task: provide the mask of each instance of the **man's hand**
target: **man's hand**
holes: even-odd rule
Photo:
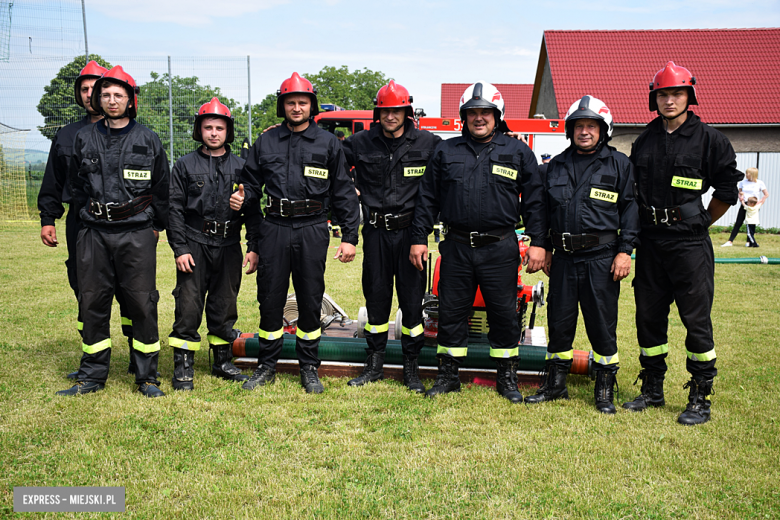
[[[249,267],[246,272],[246,274],[250,274],[254,273],[257,269],[259,262],[259,257],[258,253],[252,252],[247,252],[245,256],[244,263],[243,261],[242,267],[249,265]]]
[[[545,258],[545,263],[543,269],[544,274],[548,276],[549,277],[550,276],[553,253],[552,251],[546,251]]]
[[[58,243],[55,227],[54,225],[47,225],[41,227],[41,239],[44,245],[51,247],[57,247]]]
[[[244,188],[243,184],[239,184],[238,190],[231,195],[230,200],[230,205],[231,209],[238,212],[241,208],[245,198]]]
[[[281,126],[281,123],[277,123],[277,124],[270,126],[262,131],[262,133],[266,133],[268,131],[278,127]]]
[[[156,241],[159,242],[159,238],[160,232],[156,230],[153,229],[153,232],[155,236]]]
[[[504,134],[510,137],[512,137],[528,145],[528,143],[526,139],[523,134],[516,132],[511,131]]]
[[[613,275],[613,281],[619,281],[625,278],[630,274],[631,266],[631,258],[629,254],[621,252],[617,254],[613,261],[610,271]]]
[[[354,260],[356,252],[356,247],[348,242],[342,242],[339,247],[334,259],[337,259],[343,263],[348,263]]]
[[[176,265],[178,270],[182,272],[189,273],[193,273],[193,267],[195,267],[195,264],[191,254],[184,254],[175,258]]]
[[[538,271],[544,268],[547,252],[544,248],[537,246],[532,246],[527,249],[526,258],[527,267],[526,272],[530,274]]]
[[[412,245],[410,251],[409,259],[412,264],[416,267],[418,271],[423,271],[424,267],[424,262],[428,262],[428,249],[427,245]]]

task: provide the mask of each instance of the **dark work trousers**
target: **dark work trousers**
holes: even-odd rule
[[[320,318],[324,288],[324,275],[329,243],[329,234],[326,222],[295,228],[278,224],[267,218],[262,223],[258,232],[259,266],[257,276],[258,291],[257,295],[260,311],[259,364],[274,368],[282,350],[283,311],[286,301],[291,274],[298,310],[296,352],[300,366],[309,365],[319,367],[318,349],[321,332]]]
[[[120,233],[112,233],[84,227],[79,233],[77,244],[77,261],[79,284],[80,309],[84,321],[83,334],[83,358],[76,380],[103,382],[107,379],[109,367],[108,360],[96,360],[104,349],[111,349],[110,330],[111,305],[115,286],[119,285],[125,297],[129,316],[133,323],[134,349],[148,356],[157,356],[159,345],[157,322],[157,305],[160,298],[155,286],[156,276],[156,249],[157,241],[151,227],[143,229]],[[150,374],[139,369],[136,378],[136,383],[155,382],[156,362]]]
[[[613,275],[610,271],[616,252],[608,250],[595,258],[577,262],[572,255],[556,250],[552,260],[547,307],[549,341],[547,353],[568,353],[572,351],[578,319],[578,304],[581,309],[588,338],[596,355],[594,360],[603,365],[610,365],[618,362],[617,353],[616,331],[618,316],[618,302],[620,291],[620,281],[613,281]]]
[[[476,249],[448,238],[440,244],[441,256],[439,290],[440,304],[438,338],[438,353],[455,357],[465,356],[468,340],[468,319],[472,311],[476,290],[479,285],[485,302],[489,327],[488,340],[491,346],[491,355],[505,357],[495,351],[516,351],[520,337],[520,330],[517,318],[517,279],[519,263],[518,241],[511,237]]]
[[[743,205],[739,203],[739,207],[737,216],[731,233],[728,240],[731,242],[733,242],[737,236],[741,227],[743,224],[746,217],[746,211]]]
[[[66,238],[68,257],[65,263],[66,266],[69,284],[72,289],[77,300],[79,292],[78,287],[77,262],[77,240],[79,231],[82,227],[81,222],[78,217],[78,211],[76,207],[71,205],[68,210],[66,217]],[[123,335],[129,339],[132,339],[132,322],[127,311],[127,306],[118,283],[115,288],[115,295],[120,307],[121,322]],[[83,321],[81,315],[81,311],[79,307],[77,320],[78,324],[79,333],[82,334]]]
[[[666,371],[668,317],[672,301],[676,302],[681,320],[686,329],[687,370],[692,374],[710,379],[717,374],[711,315],[714,293],[714,256],[710,237],[706,236],[703,240],[655,240],[641,236],[641,244],[636,250],[636,274],[633,282],[636,305],[636,326],[642,367],[653,371],[662,372]]]
[[[242,253],[241,244],[237,243],[222,247],[205,245],[188,239],[187,243],[195,265],[191,274],[177,270],[177,284],[172,294],[175,300],[175,319],[169,341],[170,346],[190,350],[199,350],[201,338],[198,331],[202,321],[205,302],[207,328],[209,336],[215,336],[228,343],[233,341],[233,327],[237,319],[237,296],[240,288],[241,278]]]
[[[404,328],[401,341],[403,355],[416,360],[424,344],[424,337],[422,323],[422,299],[424,294],[425,270],[419,272],[409,260],[409,253],[411,246],[411,227],[390,231],[370,225],[365,225],[362,230],[364,259],[363,264],[362,284],[368,315],[368,325],[376,328],[378,332],[372,332],[366,328],[366,339],[369,351],[385,351],[388,337],[388,327],[392,302],[394,278],[399,306],[402,312],[402,324]]]

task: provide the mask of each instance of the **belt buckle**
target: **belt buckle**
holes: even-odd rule
[[[656,210],[654,206],[650,206],[650,207],[652,214],[653,223],[654,225],[658,225],[658,222],[656,214]]]
[[[281,198],[283,199],[279,199],[279,206],[280,210],[279,212],[281,217],[288,217],[291,215],[285,215],[284,212],[284,203],[285,201],[289,203],[289,199],[285,198]]]
[[[225,221],[224,226],[223,234],[223,238],[227,238],[229,225],[231,221],[227,220],[229,221]]]
[[[93,215],[98,216],[102,215],[103,213],[100,202],[95,201],[91,201],[90,204],[90,208]],[[97,206],[98,212],[94,211],[94,206]]]
[[[213,235],[217,235],[218,233],[218,221],[215,220],[211,221],[206,221],[208,232]]]
[[[392,214],[385,214],[384,216],[385,224],[385,228],[387,231],[391,231],[390,226],[390,220],[388,219],[394,218]]]
[[[117,203],[109,202],[104,205],[105,209],[105,214],[107,222],[108,221],[112,221],[112,216],[111,218],[110,211],[112,206],[118,206],[118,204]]]
[[[378,213],[374,212],[373,211],[373,216],[371,216],[372,214],[370,211],[369,216],[369,224],[374,226],[376,228]]]
[[[472,248],[479,247],[474,244],[474,237],[478,238],[482,235],[478,232],[472,232],[469,234],[470,240],[470,245]]]
[[[562,246],[564,251],[567,252],[573,252],[573,249],[567,248],[566,242],[567,236],[568,238],[571,243],[571,233],[566,232],[561,234]],[[572,244],[569,245],[573,245],[573,242]]]
[[[660,222],[667,225],[667,226],[671,226],[670,218],[668,210],[668,208],[664,208],[664,214],[665,218],[661,219],[661,221]]]

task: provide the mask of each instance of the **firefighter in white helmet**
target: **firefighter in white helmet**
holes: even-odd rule
[[[634,193],[635,186],[632,165],[626,156],[608,145],[612,133],[613,123],[611,111],[602,101],[587,95],[572,104],[566,116],[565,130],[571,145],[548,164],[545,182],[545,196],[550,223],[550,242],[546,245],[549,251],[545,271],[550,277],[547,312],[549,340],[546,357],[545,378],[536,395],[526,396],[525,403],[537,403],[568,397],[566,378],[573,360],[573,342],[576,330],[579,305],[593,350],[595,380],[595,406],[601,413],[614,414],[613,393],[619,361],[616,335],[620,281],[630,274],[632,252],[636,244],[639,227],[639,218]]]

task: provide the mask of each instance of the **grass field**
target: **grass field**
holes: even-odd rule
[[[173,318],[174,260],[165,242],[158,245],[159,333],[164,342],[160,366],[166,398],[147,400],[135,392],[115,305],[111,331],[116,343],[109,381],[104,392],[73,398],[56,398],[53,393],[69,386],[63,375],[78,366],[81,345],[75,329],[76,304],[65,278],[64,227],[58,225],[61,247],[52,250],[41,245],[38,225],[12,225],[0,230],[0,445],[0,517],[13,515],[13,486],[125,486],[127,513],[134,518],[660,518],[780,518],[780,370],[779,349],[780,265],[716,265],[716,295],[713,317],[720,375],[716,380],[712,421],[697,427],[681,427],[675,420],[686,404],[684,330],[674,309],[670,319],[670,367],[666,386],[667,406],[636,415],[622,410],[614,416],[602,416],[593,408],[593,383],[584,376],[569,377],[570,400],[534,406],[511,405],[490,388],[475,386],[430,401],[408,393],[398,382],[386,381],[358,389],[347,388],[345,379],[325,378],[326,393],[318,397],[304,394],[296,376],[281,375],[273,386],[250,393],[208,375],[208,350],[197,353],[195,392],[175,394],[171,389],[172,353],[165,343]],[[638,372],[631,276],[622,285],[619,329],[621,401],[637,396],[639,387],[631,386]],[[360,305],[361,250],[351,266],[329,260],[325,289],[354,318]],[[727,236],[712,236],[718,257],[780,257],[780,236],[758,235],[760,249],[718,248]],[[256,331],[258,321],[254,276],[246,276],[240,295],[240,330]],[[574,348],[590,350],[581,323]],[[542,274],[524,279],[534,284]]]

